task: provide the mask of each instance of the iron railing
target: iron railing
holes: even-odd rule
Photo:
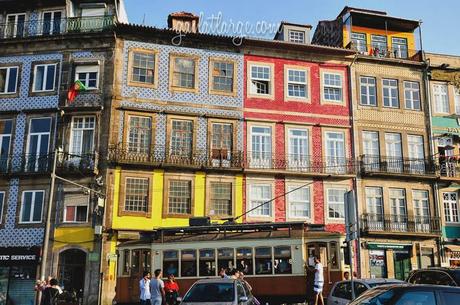
[[[57,170],[66,173],[84,173],[93,172],[97,167],[99,158],[97,153],[76,154],[72,154],[65,152],[59,152],[58,155],[56,167],[57,167]]]
[[[420,216],[396,215],[366,213],[361,216],[361,229],[366,232],[376,232],[405,233],[440,234],[441,230],[440,221],[440,217]]]
[[[436,171],[435,163],[430,158],[426,159],[404,158],[393,157],[377,156],[368,155],[364,155],[360,157],[360,168],[362,174],[381,173],[397,174],[418,175],[435,175]]]
[[[440,177],[456,177],[460,178],[460,156],[441,156],[436,159],[436,164],[437,172]]]
[[[0,158],[0,173],[7,174],[22,174],[43,173],[47,173],[51,171],[53,157],[52,154],[24,154],[16,155],[14,154],[7,157]]]
[[[54,20],[45,20],[41,19],[37,20],[31,20],[20,22],[8,22],[0,24],[0,37],[5,39],[44,36],[61,35],[59,34],[74,33],[98,32],[110,29],[115,25],[115,16],[101,16],[99,17],[75,17],[61,18]]]
[[[420,50],[409,49],[403,46],[390,48],[386,46],[380,46],[369,44],[357,44],[352,41],[347,46],[347,48],[351,49],[358,52],[359,54],[378,58],[389,58],[404,59],[416,61],[421,61],[421,54]]]

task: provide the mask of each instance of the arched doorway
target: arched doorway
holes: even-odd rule
[[[68,249],[59,253],[59,262],[58,267],[59,277],[59,281],[63,289],[66,293],[65,299],[68,303],[73,304],[80,304],[83,297],[85,277],[86,254],[84,251],[77,249]]]

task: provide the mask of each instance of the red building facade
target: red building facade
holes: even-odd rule
[[[352,154],[352,135],[350,105],[348,87],[348,50],[281,42],[253,41],[251,47],[247,48],[244,58],[245,65],[244,136],[245,155],[246,159],[244,198],[247,222],[267,221],[276,222],[304,221],[317,227],[318,231],[305,234],[309,258],[318,254],[323,260],[327,269],[326,275],[333,281],[340,279],[344,266],[340,248],[344,239],[344,193],[353,188],[353,178],[356,169]],[[266,204],[262,203],[272,198],[276,199]]]

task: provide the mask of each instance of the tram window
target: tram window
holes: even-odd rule
[[[271,248],[269,247],[261,247],[255,249],[255,260],[256,274],[272,274],[272,257]]]
[[[219,270],[223,268],[229,270],[235,269],[234,264],[234,250],[231,248],[220,248],[222,249],[218,249],[218,268]]]
[[[199,251],[199,270],[200,276],[215,276],[216,274],[215,254],[215,250],[213,249],[203,249]]]
[[[172,274],[177,277],[178,275],[179,260],[178,257],[178,251],[172,250],[168,250],[170,251],[163,251],[163,269],[166,275]]]
[[[143,250],[142,253],[143,257],[142,262],[143,272],[145,271],[149,271],[150,273],[151,265],[151,254],[150,250]]]
[[[288,246],[280,246],[274,248],[274,264],[275,274],[291,274],[292,272],[291,248]]]
[[[125,275],[129,275],[130,267],[130,250],[124,250],[123,253],[123,270],[122,274]]]
[[[139,273],[140,257],[140,251],[138,250],[134,250],[130,252],[132,253],[131,257],[131,275]]]
[[[237,264],[236,269],[240,270],[241,271],[245,274],[253,275],[254,273],[253,268],[252,253],[252,249],[250,248],[239,248],[236,250],[236,254]]]
[[[337,242],[330,242],[330,259],[331,269],[339,269],[339,260]]]
[[[196,250],[182,250],[181,253],[181,276],[184,277],[188,277],[197,276],[197,269],[196,254]]]

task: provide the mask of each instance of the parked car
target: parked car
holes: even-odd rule
[[[365,292],[355,300],[348,304],[350,305],[449,305],[460,304],[460,288],[456,287],[452,287],[432,285],[420,285],[405,284],[401,285],[385,285],[376,287]]]
[[[413,284],[428,284],[437,285],[456,286],[460,286],[460,269],[446,268],[429,268],[423,269],[415,270],[410,273],[408,277],[407,282]]]
[[[352,299],[351,282],[349,279],[344,281],[336,282],[332,288],[327,298],[327,305],[345,305],[349,303]],[[383,279],[377,278],[375,279],[354,279],[353,282],[354,282],[355,298],[359,296],[363,293],[369,289],[382,285],[389,284],[404,284],[405,282],[400,280],[392,279]]]
[[[213,304],[218,303],[224,305],[257,305],[257,302],[247,285],[243,281],[232,279],[202,279],[204,280],[199,280],[194,283],[187,292],[182,299],[178,298],[181,305],[189,305],[195,303],[204,303]]]

